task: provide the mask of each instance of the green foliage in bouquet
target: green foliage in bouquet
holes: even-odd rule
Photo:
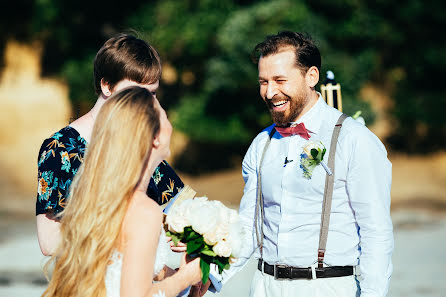
[[[209,277],[210,269],[210,264],[213,263],[217,265],[220,275],[224,269],[228,269],[230,265],[229,258],[224,257],[220,257],[212,250],[212,246],[208,245],[204,240],[203,236],[193,230],[192,227],[184,227],[184,233],[180,234],[175,233],[168,231],[166,233],[167,236],[172,238],[172,240],[176,246],[180,241],[186,243],[187,243],[187,254],[193,257],[200,257],[200,266],[202,273],[202,282],[206,283]]]

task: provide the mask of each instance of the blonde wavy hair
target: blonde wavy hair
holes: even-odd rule
[[[70,189],[70,198],[67,206],[61,214],[61,241],[57,250],[45,267],[46,271],[54,267],[49,285],[42,297],[65,296],[75,297],[86,296],[106,296],[105,279],[106,269],[113,251],[119,244],[122,223],[131,198],[146,169],[154,137],[159,133],[160,125],[159,111],[155,104],[155,99],[148,90],[138,87],[131,87],[111,96],[103,106],[98,114],[83,163],[74,179]]]

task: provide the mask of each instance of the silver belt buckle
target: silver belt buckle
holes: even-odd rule
[[[274,279],[277,280],[284,279],[280,277],[277,274],[277,268],[285,268],[289,266],[285,265],[275,264],[274,267]]]

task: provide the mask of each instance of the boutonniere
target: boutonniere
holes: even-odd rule
[[[331,171],[323,161],[324,156],[326,152],[326,149],[322,142],[309,141],[303,148],[303,151],[301,155],[301,164],[300,166],[303,170],[303,174],[306,179],[311,179],[313,170],[320,164],[322,165],[329,175],[332,175]]]

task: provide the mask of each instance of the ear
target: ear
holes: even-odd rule
[[[315,87],[319,80],[319,71],[317,67],[313,66],[309,68],[305,76],[305,79],[308,86],[312,89]]]
[[[101,80],[101,90],[104,97],[107,98],[112,95],[112,91],[109,84],[104,79],[103,77]]]
[[[160,145],[159,136],[156,136],[153,141],[153,145],[152,143],[154,149],[157,149]]]

